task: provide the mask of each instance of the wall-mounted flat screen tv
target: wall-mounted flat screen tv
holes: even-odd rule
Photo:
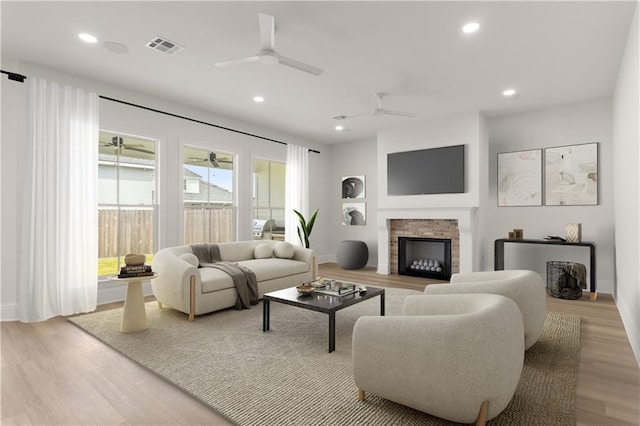
[[[458,145],[445,147],[393,153],[387,154],[387,194],[391,196],[401,195],[444,194],[465,193],[465,145]]]

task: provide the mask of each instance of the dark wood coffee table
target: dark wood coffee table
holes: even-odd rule
[[[300,295],[295,287],[285,289],[264,294],[263,299],[263,332],[270,330],[270,302],[276,302],[290,305],[314,311],[325,313],[329,315],[329,352],[335,351],[335,315],[337,311],[352,305],[359,303],[380,295],[380,315],[385,316],[385,292],[384,288],[380,288],[368,286],[366,293],[355,293],[341,297],[315,293],[308,295]]]

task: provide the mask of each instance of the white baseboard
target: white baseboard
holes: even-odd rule
[[[0,321],[18,321],[18,310],[19,304],[5,304],[0,306]]]
[[[633,310],[626,302],[625,300],[616,300],[616,305],[629,340],[631,347],[639,367],[640,365],[640,338],[637,337],[640,336],[640,324],[634,319]]]
[[[331,254],[329,255],[323,255],[317,256],[317,260],[318,264],[327,263],[337,263],[337,259],[335,254]],[[370,260],[367,264],[366,266],[371,267],[376,267],[378,266],[375,260]]]
[[[124,301],[126,293],[126,285],[119,283],[107,281],[103,281],[98,284],[97,304],[99,305],[116,302]],[[19,317],[19,304],[15,303],[13,304],[6,304],[0,305],[0,321],[18,321]],[[154,295],[153,294],[150,281],[143,282],[143,292],[144,296]]]
[[[98,285],[98,289],[97,304],[99,305],[116,302],[124,301],[126,293],[127,284],[109,281],[101,281]],[[150,281],[143,281],[143,292],[144,296],[154,295],[153,294]]]
[[[336,256],[334,255],[321,255],[317,256],[317,263],[320,264],[325,263],[336,262]]]

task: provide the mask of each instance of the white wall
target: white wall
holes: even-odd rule
[[[582,223],[582,237],[584,241],[594,241],[597,245],[597,292],[614,293],[614,263],[613,172],[614,168],[612,135],[611,98],[601,99],[494,118],[488,120],[490,142],[488,203],[483,211],[483,238],[486,252],[492,254],[485,259],[484,269],[493,270],[493,241],[498,238],[506,238],[508,231],[514,228],[523,228],[525,238],[539,239],[549,235],[564,235],[565,225],[570,222]],[[599,206],[497,207],[497,153],[585,143],[599,142],[598,182],[599,188]],[[505,267],[517,267],[535,270],[546,276],[546,260],[579,261],[589,267],[588,248],[550,248],[546,246],[510,246],[505,254]]]
[[[640,365],[640,264],[639,260],[640,246],[640,210],[639,206],[640,192],[640,151],[639,147],[640,135],[639,126],[640,108],[639,67],[640,35],[639,24],[640,8],[636,6],[635,16],[631,27],[623,60],[621,65],[613,101],[613,124],[614,162],[615,166],[614,177],[615,238],[616,268],[616,285],[615,292],[616,302],[637,360]]]
[[[238,198],[237,240],[252,239],[252,156],[280,161],[286,161],[286,146],[271,142],[105,100],[100,100],[100,125],[102,129],[153,138],[159,141],[157,162],[160,190],[158,196],[160,206],[158,218],[158,248],[182,244],[182,145],[188,144],[237,153],[236,192]],[[26,85],[3,79],[2,140],[2,247],[3,257],[2,280],[2,320],[14,319],[18,301],[16,272],[19,263],[15,253],[19,243],[17,231],[20,227],[18,207],[21,189],[19,183],[20,146],[26,135],[26,121],[24,112],[26,103]],[[297,144],[318,150],[321,154],[310,153],[310,207],[327,204],[326,172],[330,167],[328,146],[272,130],[214,115],[210,113],[70,74],[32,64],[18,62],[18,67],[10,70],[29,76],[36,76],[130,102],[267,137]],[[319,251],[330,249],[329,218],[318,217],[311,247]],[[106,282],[99,285],[99,303],[124,299],[124,286]]]
[[[20,148],[26,131],[26,85],[10,81],[3,76],[1,80],[2,93],[1,100],[2,104],[1,157],[2,164],[0,169],[2,174],[0,193],[2,207],[1,226],[2,239],[0,240],[2,256],[2,268],[0,272],[0,320],[17,318],[18,312],[18,300],[17,275],[19,264],[18,256],[20,252],[18,234],[18,219],[20,214],[17,208],[19,204],[18,199],[21,189],[19,175],[20,177],[21,152]]]
[[[378,254],[378,273],[389,273],[388,221],[393,218],[435,219],[439,218],[458,219],[460,238],[460,271],[471,272],[480,268],[481,258],[485,255],[479,242],[480,233],[477,218],[477,210],[480,206],[482,195],[486,190],[487,182],[485,168],[488,156],[488,143],[485,119],[478,111],[416,122],[405,126],[378,132]],[[465,192],[461,194],[438,194],[403,196],[387,196],[387,157],[389,153],[448,146],[465,144]]]
[[[367,244],[369,251],[368,266],[376,266],[378,258],[376,225],[376,213],[378,201],[377,186],[378,173],[377,168],[377,151],[375,138],[355,142],[335,145],[331,147],[331,159],[332,167],[330,183],[328,190],[329,203],[323,214],[329,216],[331,223],[330,229],[332,249],[329,256],[322,257],[319,261],[336,262],[335,252],[339,242],[343,240],[361,240]],[[342,202],[366,202],[366,226],[350,226],[342,225]],[[341,180],[343,176],[365,175],[365,198],[344,200],[341,199]]]
[[[479,207],[481,190],[481,167],[480,159],[486,147],[486,142],[480,139],[481,123],[483,119],[477,111],[465,114],[418,122],[401,127],[378,132],[378,205],[379,209],[458,207]],[[442,194],[399,196],[387,196],[387,154],[392,153],[422,149],[457,145],[466,144],[465,159],[465,194]]]

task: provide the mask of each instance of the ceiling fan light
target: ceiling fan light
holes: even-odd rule
[[[335,128],[336,131],[340,132],[344,130],[344,126],[342,125],[336,125]]]
[[[476,22],[469,22],[462,27],[462,30],[463,32],[468,34],[473,33],[479,30],[480,26],[480,24]]]
[[[254,102],[257,103],[263,103],[265,101],[264,97],[260,96],[254,96],[253,99]]]
[[[98,41],[97,37],[94,36],[88,33],[79,33],[78,36],[78,38],[85,42],[90,43],[95,43]]]
[[[516,90],[512,88],[508,88],[510,89],[505,89],[502,93],[503,96],[506,97],[512,97],[516,95]]]

